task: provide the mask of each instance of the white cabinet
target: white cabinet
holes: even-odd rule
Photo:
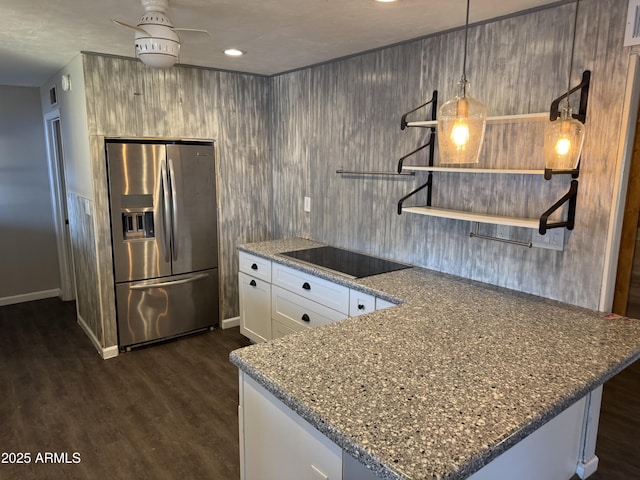
[[[372,480],[378,477],[303,419],[245,373],[240,371],[240,395],[239,416],[241,480],[337,480]],[[602,385],[577,401],[541,427],[507,450],[469,477],[469,480],[511,480],[515,478],[527,480],[574,478],[576,472],[580,478],[586,478],[596,471],[598,460],[594,453],[602,390]]]
[[[308,328],[313,328],[347,318],[347,314],[337,311],[284,289],[275,284],[272,287],[271,314],[272,320],[287,326],[295,331],[299,331]]]
[[[240,395],[239,418],[241,462],[241,480],[342,480],[342,449],[292,411],[265,389],[241,371],[240,378]]]
[[[239,261],[240,332],[254,342],[258,343],[347,318],[394,306],[394,304],[355,289],[350,288],[296,269],[240,250]]]
[[[271,339],[271,284],[261,280],[252,277],[240,271],[239,276],[240,319],[240,333],[256,343],[266,341]]]
[[[272,338],[271,317],[271,261],[243,252],[239,252],[239,278],[240,333],[256,343],[267,341]]]

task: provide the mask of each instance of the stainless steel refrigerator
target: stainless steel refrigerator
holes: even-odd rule
[[[161,143],[106,140],[107,157],[119,345],[121,349],[176,336],[217,325],[219,321],[218,294],[218,253],[215,165],[213,142],[185,142]]]

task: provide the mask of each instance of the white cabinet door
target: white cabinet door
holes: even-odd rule
[[[262,280],[252,277],[240,271],[239,276],[240,320],[240,333],[256,343],[264,342],[271,339],[271,284]]]
[[[241,372],[239,420],[241,431],[242,480],[342,480],[342,449],[287,407],[279,400],[248,376]]]

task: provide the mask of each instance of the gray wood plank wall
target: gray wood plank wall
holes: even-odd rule
[[[425,132],[399,130],[400,115],[430,98],[432,89],[439,89],[441,103],[451,98],[462,71],[463,31],[450,32],[273,78],[272,161],[279,178],[274,180],[274,237],[299,235],[579,305],[598,309],[608,221],[610,213],[629,51],[622,46],[627,4],[625,0],[584,0],[580,7],[572,83],[577,84],[584,69],[593,71],[585,147],[582,160],[575,230],[567,234],[564,252],[534,249],[470,238],[471,223],[395,213],[397,200],[427,179],[424,173],[415,178],[338,176],[334,171],[339,168],[359,170],[394,170],[397,159],[425,141]],[[567,4],[470,28],[469,35],[469,60],[467,70],[473,94],[488,106],[490,116],[548,111],[551,101],[566,91],[574,4]],[[557,177],[548,182],[538,178],[458,174],[434,176],[434,205],[501,214],[538,216],[568,189],[570,178]],[[541,125],[513,126],[489,126],[479,166],[543,168]],[[302,214],[301,188],[312,197],[312,214]],[[520,240],[530,236],[530,231],[514,228],[513,237]],[[424,154],[405,164],[425,163]],[[495,234],[495,227],[483,226],[484,233]]]
[[[73,259],[76,278],[79,279],[76,283],[77,314],[91,331],[99,342],[103,342],[103,320],[101,316],[99,282],[96,259],[95,236],[94,223],[89,220],[91,216],[86,214],[93,212],[93,201],[71,193],[67,197],[67,205],[69,218],[70,238],[73,254]]]
[[[398,199],[427,179],[424,173],[411,177],[365,177],[335,174],[335,170],[395,170],[398,158],[425,142],[426,132],[418,129],[399,130],[400,115],[427,100],[437,88],[442,103],[452,96],[461,72],[463,31],[451,32],[270,78],[182,66],[154,71],[135,60],[85,54],[84,61],[95,209],[94,226],[76,234],[74,256],[80,250],[83,264],[105,267],[87,274],[98,282],[95,292],[87,292],[96,305],[79,305],[90,326],[106,347],[115,344],[115,335],[109,229],[106,219],[106,176],[103,137],[177,137],[215,140],[218,165],[221,293],[221,316],[226,319],[238,314],[236,244],[298,235],[591,308],[598,308],[608,223],[613,195],[614,175],[629,51],[621,46],[627,5],[625,0],[584,0],[581,4],[572,82],[577,82],[584,68],[593,72],[575,230],[567,234],[564,252],[532,249],[469,238],[471,223],[395,213]],[[574,4],[567,4],[470,28],[468,73],[474,95],[488,105],[490,116],[547,111],[552,100],[566,90]],[[513,215],[538,215],[567,189],[569,180],[458,174],[435,176],[434,205]],[[480,166],[542,168],[541,125],[488,127]],[[512,237],[525,240],[530,231],[514,228]],[[312,213],[303,212],[303,196],[311,196]],[[84,220],[78,203],[71,199],[71,211]],[[405,163],[425,163],[423,153]],[[483,233],[495,234],[495,226],[482,226]]]
[[[236,244],[271,239],[271,167],[268,154],[269,134],[269,80],[263,77],[178,66],[168,70],[154,70],[135,60],[86,54],[84,60],[89,131],[91,139],[91,157],[96,208],[100,218],[96,222],[97,262],[101,267],[100,298],[104,299],[100,310],[103,320],[107,346],[116,343],[115,316],[113,309],[113,279],[111,261],[104,137],[153,137],[210,139],[216,142],[219,226],[219,246],[221,297],[221,319],[238,315],[237,270]]]

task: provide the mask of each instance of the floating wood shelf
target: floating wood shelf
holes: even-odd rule
[[[534,229],[543,235],[551,228],[566,228],[570,231],[574,228],[579,169],[579,161],[577,168],[568,170],[536,169],[497,169],[451,166],[434,166],[434,144],[436,127],[437,91],[434,91],[431,100],[403,115],[401,119],[401,131],[408,127],[430,128],[429,141],[398,160],[397,173],[423,171],[428,173],[426,181],[398,201],[397,214],[408,213],[480,223]],[[550,181],[554,175],[571,175],[572,179],[569,190],[538,218],[522,218],[479,213],[441,208],[431,206],[434,174],[439,173],[452,173],[518,175],[539,175]],[[550,112],[497,116],[487,117],[487,124],[502,124],[546,122],[557,118],[559,114],[558,110],[560,101],[570,94],[579,91],[581,96],[579,113],[572,115],[584,124],[586,116],[590,78],[590,71],[585,70],[580,84],[552,102]],[[406,159],[426,148],[429,147],[426,166],[409,166],[402,165]],[[403,203],[423,189],[426,193],[426,205],[405,207]],[[429,105],[431,106],[430,120],[421,121],[407,121],[408,116]],[[549,217],[565,205],[567,206],[567,220],[550,222]],[[482,236],[475,232],[472,236],[493,239],[493,237]],[[514,242],[510,241],[506,242],[530,245],[530,243]]]
[[[538,230],[540,225],[540,219],[536,218],[522,218],[470,212],[464,211],[425,206],[418,206],[414,207],[403,207],[402,212],[417,214],[436,217],[461,220],[489,224],[528,228]]]
[[[461,173],[484,174],[503,174],[526,175],[538,175],[545,176],[545,170],[541,169],[537,170],[533,169],[500,169],[478,168],[445,167],[423,166],[419,166],[403,165],[403,170],[412,171],[444,172],[451,173]]]
[[[549,112],[543,112],[539,113],[510,115],[487,117],[487,125],[496,124],[524,123],[549,121],[550,117]],[[437,120],[430,120],[428,121],[421,121],[407,122],[405,126],[412,127],[437,127]]]

